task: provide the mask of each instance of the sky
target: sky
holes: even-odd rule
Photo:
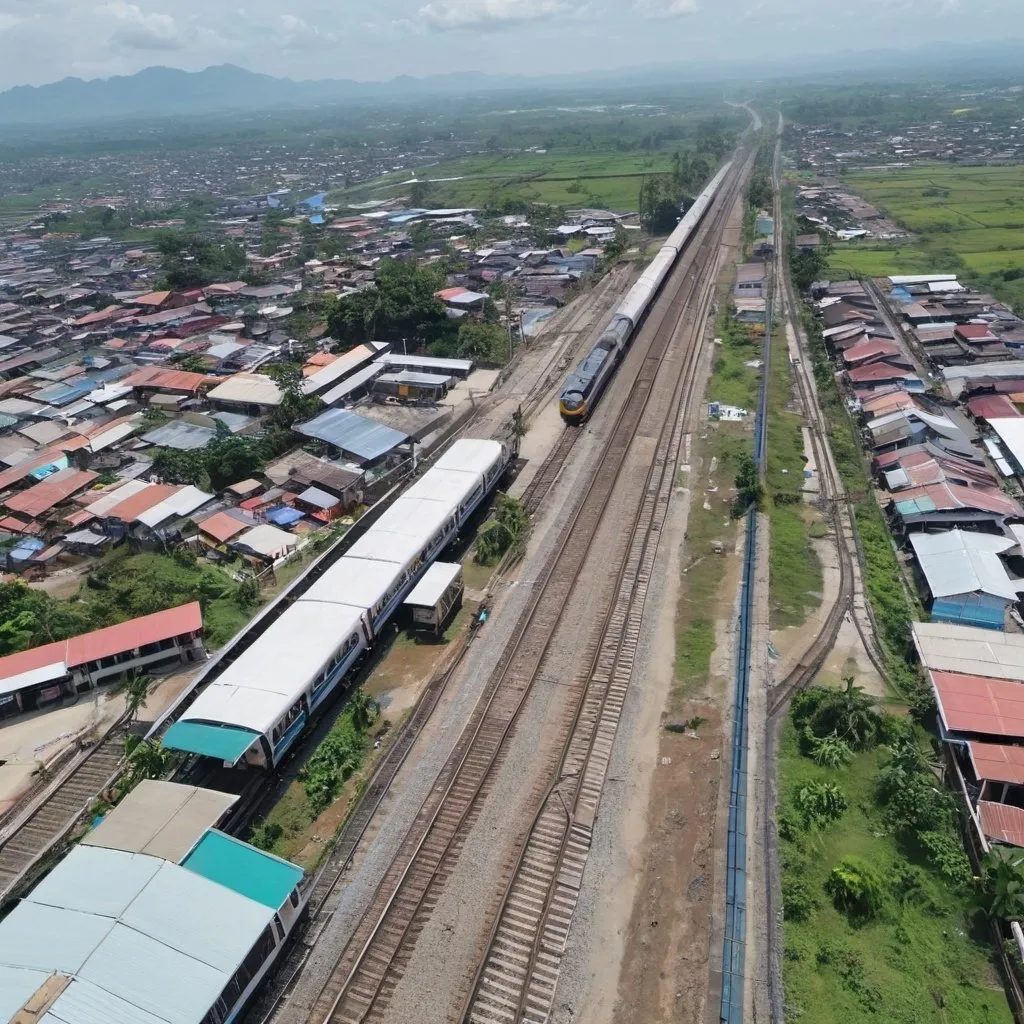
[[[234,63],[254,71],[295,78],[349,78],[384,81],[400,74],[419,76],[460,70],[532,75],[680,62],[794,56],[818,51],[896,48],[941,41],[974,42],[1022,36],[1022,0],[288,0],[102,0],[0,0],[0,90],[22,84],[41,84],[71,75],[89,79],[131,73],[156,63],[195,71],[212,64]]]

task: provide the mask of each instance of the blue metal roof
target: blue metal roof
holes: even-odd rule
[[[167,731],[162,740],[163,746],[174,749],[216,758],[232,764],[236,763],[259,737],[259,733],[233,726],[208,724],[187,721],[174,723]]]
[[[369,462],[381,457],[397,446],[408,440],[408,435],[350,411],[341,409],[330,409],[307,423],[295,425],[294,429],[305,436],[324,441],[362,461]]]
[[[994,595],[972,593],[950,596],[936,599],[931,610],[931,620],[937,622],[944,622],[1003,631],[1006,606],[1011,602]]]
[[[304,876],[301,868],[256,849],[215,830],[211,830],[200,841],[182,863],[183,867],[276,911],[282,906]]]

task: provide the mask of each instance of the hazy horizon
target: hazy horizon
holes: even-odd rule
[[[193,71],[228,62],[250,70],[299,80],[329,78],[385,81],[400,75],[421,76],[466,71],[529,76],[660,65],[693,59],[697,63],[780,60],[820,51],[853,52],[1006,40],[1008,27],[1020,25],[1019,0],[457,0],[348,0],[344,13],[322,0],[296,0],[286,9],[271,0],[250,0],[246,5],[222,10],[197,0],[137,0],[113,0],[87,6],[70,0],[0,0],[0,89],[53,82],[69,76],[91,79],[132,73],[156,64]]]

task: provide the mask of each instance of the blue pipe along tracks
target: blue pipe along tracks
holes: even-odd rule
[[[720,1013],[721,1024],[743,1024],[745,1003],[748,781],[747,772],[748,746],[748,716],[756,590],[758,510],[755,503],[745,513],[746,534],[740,593],[738,643],[733,699],[729,803],[726,854],[726,902],[725,906]],[[764,482],[767,453],[767,397],[773,327],[775,278],[774,273],[766,305],[763,368],[755,423],[753,455],[760,481]]]

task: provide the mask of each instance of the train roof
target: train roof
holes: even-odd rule
[[[213,721],[262,733],[269,731],[333,659],[338,649],[351,633],[360,629],[362,609],[346,605],[306,600],[298,602],[272,624],[208,687],[182,715],[181,722]],[[172,740],[173,728],[167,733],[167,741]]]
[[[466,438],[455,441],[433,466],[437,469],[471,471],[486,474],[505,460],[506,452],[503,445],[498,441]]]
[[[393,562],[364,558],[356,558],[346,555],[340,559],[300,597],[299,602],[318,601],[342,603],[370,609],[392,588],[403,570]]]
[[[365,535],[347,551],[349,557],[388,561],[403,565],[417,559],[425,546],[449,521],[457,509],[459,502],[448,499],[439,501],[403,496],[396,500]]]
[[[575,372],[567,379],[562,393],[573,391],[584,392],[611,353],[610,349],[595,347],[577,368]]]

